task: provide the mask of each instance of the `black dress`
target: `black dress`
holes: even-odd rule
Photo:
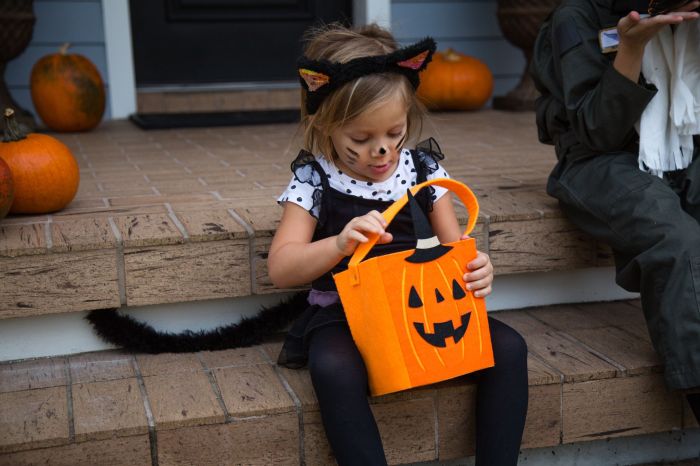
[[[291,168],[297,182],[314,184],[314,206],[320,206],[318,221],[312,242],[339,234],[349,221],[372,210],[384,211],[393,201],[367,199],[341,192],[330,187],[327,173],[309,152],[302,150],[292,164]],[[278,364],[290,368],[300,368],[305,366],[308,358],[308,338],[314,330],[330,325],[348,325],[341,303],[337,302],[328,306],[310,305],[295,321],[289,331],[278,359]],[[386,230],[394,236],[391,243],[375,245],[366,257],[370,258],[416,247],[409,207],[407,204],[396,216]],[[410,151],[415,169],[415,183],[419,184],[427,180],[428,175],[436,172],[439,167],[439,161],[444,158],[437,144],[432,138],[417,145],[417,149]],[[346,257],[331,270],[312,282],[312,289],[320,291],[337,291],[332,275],[347,269],[350,257]],[[415,197],[424,212],[432,211],[432,204],[435,197],[435,190],[430,186],[419,192]]]

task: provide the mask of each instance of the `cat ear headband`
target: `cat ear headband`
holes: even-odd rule
[[[436,44],[434,40],[428,37],[420,42],[385,55],[356,58],[345,63],[331,62],[327,60],[312,60],[302,56],[297,63],[301,86],[306,90],[306,109],[308,114],[314,114],[325,98],[346,83],[363,76],[376,73],[392,72],[404,75],[415,89],[419,84],[419,74],[429,63],[436,48]]]

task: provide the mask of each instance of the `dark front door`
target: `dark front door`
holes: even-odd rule
[[[138,87],[170,85],[190,85],[220,83],[279,82],[296,80],[295,62],[301,51],[301,39],[305,30],[310,26],[336,21],[351,22],[351,0],[130,0],[130,8],[136,81]]]

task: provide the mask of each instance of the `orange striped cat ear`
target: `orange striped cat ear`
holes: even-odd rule
[[[298,69],[300,77],[304,80],[308,87],[308,91],[312,92],[322,87],[330,82],[330,78],[328,75],[303,68]]]
[[[399,67],[408,68],[413,70],[417,70],[421,68],[425,62],[427,58],[430,51],[426,50],[413,57],[396,63]]]

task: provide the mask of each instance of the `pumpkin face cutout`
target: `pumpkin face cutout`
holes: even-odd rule
[[[355,253],[347,270],[334,276],[353,337],[367,366],[371,393],[377,395],[445,380],[494,365],[484,301],[467,292],[463,278],[467,263],[476,256],[475,239],[467,239],[448,244],[440,244],[417,204],[412,203],[411,207],[417,239],[416,249],[381,256],[360,262],[371,246],[364,243]],[[475,199],[467,187],[453,180],[437,179],[418,185],[413,192],[429,184],[437,184],[454,189],[463,198],[471,196],[470,223],[475,223],[476,217]],[[404,202],[398,201],[383,214],[388,221],[411,197],[410,192]]]
[[[401,288],[395,289],[389,285],[391,292],[401,296],[391,297],[391,302],[401,298],[401,315],[394,315],[394,327],[407,329],[398,338],[410,379],[415,386],[447,379],[492,365],[489,334],[483,299],[476,299],[465,288],[463,277],[467,263],[477,254],[474,239],[469,239],[447,245],[452,247],[449,253],[430,262],[418,264],[406,263],[401,272]]]
[[[423,341],[434,347],[441,348],[447,348],[448,339],[452,339],[452,343],[458,344],[465,334],[471,314],[471,309],[460,306],[458,301],[467,297],[466,293],[456,279],[452,279],[452,299],[445,300],[439,286],[427,285],[427,299],[433,299],[429,291],[434,287],[434,310],[431,314],[433,319],[439,318],[435,315],[442,315],[449,320],[435,320],[431,322],[425,305],[415,287],[411,286],[408,298],[408,308],[419,311],[413,318],[421,318],[420,321],[413,320],[413,327]],[[439,265],[437,270],[428,270],[425,274],[429,277],[435,277],[436,272],[445,273]],[[423,266],[418,274],[422,277],[424,273]],[[458,323],[456,328],[452,318],[457,318]],[[424,285],[421,279],[420,288]],[[434,330],[431,334],[430,330],[431,326]]]

